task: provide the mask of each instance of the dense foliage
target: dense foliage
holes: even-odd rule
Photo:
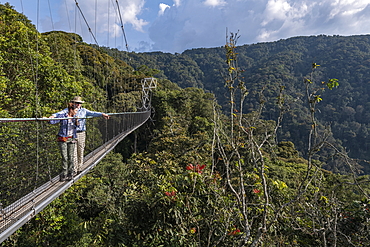
[[[303,78],[308,76],[310,72],[310,65],[314,62],[322,66],[315,76],[318,81],[326,81],[330,78],[335,78],[339,80],[341,86],[335,91],[328,90],[322,93],[323,100],[318,107],[318,119],[323,125],[330,124],[336,142],[350,152],[351,157],[370,161],[369,139],[370,117],[369,95],[370,65],[370,35],[351,36],[347,37],[319,35],[307,37],[296,37],[274,42],[238,46],[237,49],[239,66],[244,70],[243,76],[249,91],[249,96],[246,100],[246,110],[251,111],[255,108],[258,101],[258,92],[264,87],[265,97],[274,99],[279,87],[284,86],[290,101],[291,111],[286,114],[279,136],[279,141],[293,141],[302,155],[306,155],[307,148],[305,138],[307,131],[305,127],[307,113],[301,105],[305,103]],[[220,71],[226,67],[223,47],[186,50],[181,54],[174,54],[158,52],[144,53],[133,53],[121,52],[121,58],[130,57],[132,66],[138,68],[144,65],[161,71],[155,76],[176,82],[181,87],[197,86],[215,94],[219,103],[226,109],[229,101]],[[271,100],[269,101],[269,108],[264,114],[264,119],[275,119],[278,113]],[[362,163],[365,173],[369,173],[370,169],[367,163]]]
[[[24,16],[17,13],[7,5],[0,5],[1,69],[5,76],[0,78],[1,94],[0,112],[4,116],[36,116],[46,114],[63,107],[63,103],[76,94],[82,94],[95,109],[112,109],[136,110],[138,81],[145,76],[158,75],[159,85],[152,97],[153,117],[135,134],[127,138],[89,174],[77,183],[1,245],[6,246],[285,246],[365,246],[369,244],[370,216],[370,178],[357,173],[358,164],[342,150],[325,124],[322,112],[329,104],[321,104],[326,101],[342,110],[354,100],[341,105],[334,99],[341,87],[348,88],[350,84],[343,77],[345,73],[329,73],[331,67],[322,59],[310,49],[322,46],[315,39],[345,38],[339,37],[308,37],[306,43],[304,37],[273,43],[236,47],[237,35],[232,35],[224,48],[189,50],[183,54],[128,54],[135,58],[129,65],[119,59],[128,53],[86,45],[78,35],[59,32],[39,34]],[[288,137],[299,136],[307,149],[303,158]],[[322,168],[330,165],[340,168],[345,173],[339,174]],[[38,40],[39,48],[29,48],[32,40]],[[222,109],[215,100],[222,95],[228,99],[219,99]],[[334,48],[335,41],[329,48],[322,48],[322,52]],[[337,89],[337,81],[328,79],[338,77],[340,85]],[[317,56],[317,64],[308,61]],[[32,71],[38,71],[36,80]],[[281,122],[287,118],[288,124]]]

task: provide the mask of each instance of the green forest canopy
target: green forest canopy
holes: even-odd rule
[[[311,71],[311,64],[316,63],[321,65],[315,76],[317,81],[326,81],[330,78],[337,78],[341,86],[335,90],[327,90],[321,95],[323,100],[318,105],[317,117],[323,125],[330,125],[336,142],[348,151],[351,157],[366,160],[370,160],[370,62],[370,35],[362,35],[345,37],[336,35],[332,36],[320,35],[319,36],[297,37],[271,42],[237,46],[239,68],[244,69],[243,76],[250,94],[246,100],[245,108],[249,111],[253,111],[258,104],[258,92],[263,88],[266,97],[270,99],[269,109],[264,114],[264,119],[276,119],[278,112],[273,102],[279,87],[284,85],[286,94],[290,97],[291,111],[287,113],[278,137],[280,141],[293,141],[301,154],[305,155],[307,149],[305,145],[307,130],[302,124],[306,122],[303,106],[306,102],[304,95],[304,78],[308,77]],[[158,52],[140,53],[133,53],[121,52],[121,57],[130,57],[132,66],[137,69],[146,66],[161,71],[154,76],[168,79],[176,83],[183,88],[190,87],[198,87],[215,94],[218,101],[226,110],[229,101],[223,79],[220,72],[225,68],[225,50],[222,46],[218,48],[206,48],[187,50],[180,54],[174,54]],[[367,174],[370,170],[368,163],[363,163]]]
[[[367,79],[358,75],[365,75],[367,61],[357,62],[368,55],[367,36],[351,37],[299,37],[276,42],[236,47],[239,67],[246,71],[242,73],[249,91],[244,113],[223,114],[229,106],[224,81],[219,71],[233,72],[225,63],[225,48],[197,49],[178,54],[151,53],[143,54],[120,52],[114,49],[94,47],[84,43],[78,35],[59,32],[39,34],[26,18],[5,5],[0,5],[0,34],[1,68],[0,113],[5,117],[14,116],[27,117],[43,115],[61,108],[74,94],[82,94],[96,110],[117,106],[134,107],[131,103],[139,86],[133,80],[153,75],[159,77],[159,87],[153,94],[154,119],[127,139],[89,174],[13,235],[2,246],[243,246],[349,246],[362,246],[369,242],[369,177],[353,172],[338,174],[322,169],[328,159],[308,153],[305,159],[298,153],[293,142],[304,152],[304,142],[312,125],[305,103],[303,78],[309,76],[313,62],[321,65],[313,79],[318,82],[336,77],[340,82],[340,87],[322,95],[316,113],[323,126],[328,121],[332,122],[333,132],[357,124],[366,129],[368,122],[358,122],[359,118],[366,115],[366,99],[358,97],[365,94]],[[277,96],[281,85],[285,86],[288,110],[277,139],[274,132],[277,122],[273,121],[278,114],[273,98]],[[345,146],[350,140],[343,131],[329,141]],[[262,86],[266,100],[260,116],[257,110],[262,102],[256,99]],[[366,150],[355,150],[352,143],[350,151],[366,156]],[[121,58],[129,56],[133,58],[129,65]],[[36,87],[32,69],[38,71]],[[345,156],[342,166],[352,165]],[[363,56],[350,59],[349,53]],[[214,97],[224,109],[220,112]],[[362,113],[356,104],[355,100],[363,106]],[[240,122],[230,121],[235,116],[240,118]],[[40,42],[37,50],[32,39]],[[39,63],[31,63],[37,58]]]

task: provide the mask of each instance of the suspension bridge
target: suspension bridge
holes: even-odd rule
[[[64,181],[59,181],[59,175],[61,171],[61,160],[59,148],[54,138],[60,125],[51,125],[48,118],[0,118],[0,178],[0,244],[59,196],[90,171],[111,151],[126,137],[141,126],[151,117],[151,92],[157,85],[156,79],[150,77],[141,80],[141,102],[135,112],[123,112],[119,109],[115,109],[116,113],[108,113],[109,119],[95,117],[87,119],[86,144],[84,161],[79,173],[70,180]],[[5,82],[15,84],[15,78],[28,78],[18,83],[30,82],[35,84],[35,98],[37,99],[38,82],[43,82],[38,76],[38,55],[28,57],[24,55],[16,53],[16,46],[21,45],[13,42],[10,49],[21,59],[28,58],[30,63],[24,71],[34,71],[29,74],[22,74],[22,69],[18,68],[14,71],[15,75],[11,74],[14,66],[9,60],[10,67],[4,67],[3,70],[12,75],[11,77],[5,74],[0,76],[6,78]],[[31,43],[39,41],[32,41],[29,35],[24,35],[24,54],[39,54],[38,50],[31,52]],[[76,11],[80,14],[93,38],[98,46],[95,34],[93,33],[78,1],[75,0]],[[120,26],[123,33],[127,49],[127,42],[123,27],[120,8],[117,0],[115,1],[114,8],[119,17]],[[14,33],[21,28],[16,28],[8,33]],[[109,70],[107,77],[113,77]],[[77,54],[75,45],[73,53]],[[2,5],[1,10],[7,13]],[[119,81],[116,77],[111,81]],[[9,23],[16,23],[10,19]],[[74,65],[77,59],[75,54],[75,60]],[[97,3],[95,9],[97,10]]]
[[[94,168],[116,145],[131,133],[141,126],[150,118],[151,112],[150,91],[156,87],[156,78],[144,78],[142,82],[142,104],[141,111],[135,112],[109,113],[111,119],[95,118],[88,119],[87,147],[81,172],[69,181],[59,182],[59,176],[61,165],[57,144],[53,137],[57,131],[58,126],[50,125],[49,119],[41,118],[0,118],[0,125],[0,161],[2,165],[0,187],[0,243],[7,239],[7,238],[81,178]]]

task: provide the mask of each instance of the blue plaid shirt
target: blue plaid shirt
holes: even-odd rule
[[[54,119],[56,120],[50,120],[51,125],[52,124],[55,124],[60,123],[60,128],[58,134],[58,136],[65,137],[69,137],[68,132],[68,130],[69,126],[73,128],[73,138],[77,138],[76,131],[76,120],[74,119],[72,119],[73,124],[71,126],[68,121],[71,119]],[[60,114],[59,113],[55,114],[55,116],[57,118],[64,118],[68,117],[68,114],[66,113],[62,113]]]
[[[77,132],[84,131],[86,131],[86,117],[98,117],[102,116],[103,113],[99,112],[91,111],[81,107],[78,111],[76,115],[77,118],[82,118],[78,120]],[[52,114],[55,118],[57,115],[58,114],[64,114],[68,113],[68,108],[66,108],[58,113]]]

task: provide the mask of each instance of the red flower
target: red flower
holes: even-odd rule
[[[174,197],[176,195],[176,191],[168,192],[166,190],[165,194],[170,197]]]
[[[205,167],[205,165],[201,165],[200,167],[200,165],[196,165],[196,172],[201,173],[202,173],[202,171]]]
[[[186,166],[186,170],[190,170],[196,172],[198,172],[200,175],[202,172],[202,171],[205,167],[205,165],[200,165],[198,164],[194,166],[193,164],[189,164]]]
[[[257,194],[261,192],[261,190],[257,189],[253,189],[253,193]]]
[[[228,233],[228,235],[235,236],[233,235],[238,235],[240,233],[240,229],[235,229],[237,230],[234,230]]]
[[[194,166],[192,164],[188,164],[186,167],[186,170],[194,170]]]

